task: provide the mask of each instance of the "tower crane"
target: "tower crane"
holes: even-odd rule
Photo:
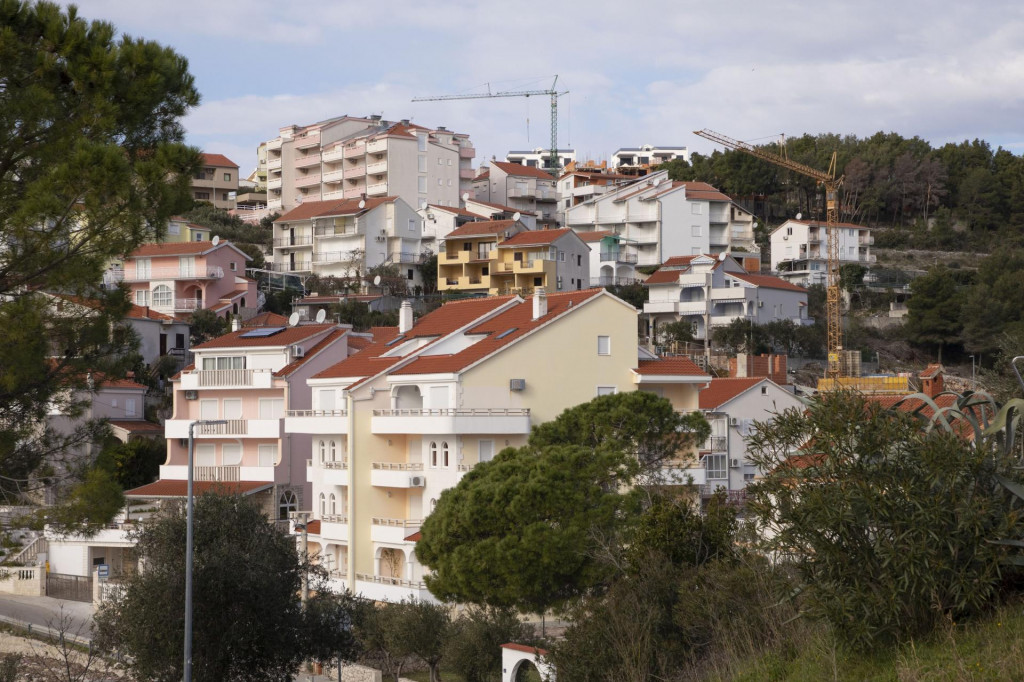
[[[563,95],[568,94],[568,90],[558,92],[557,87],[558,75],[555,75],[550,88],[541,90],[519,90],[491,92],[490,83],[486,83],[488,92],[484,93],[460,95],[447,95],[428,97],[421,97],[413,98],[411,102],[456,100],[490,98],[544,96],[550,96],[551,124],[551,136],[550,149],[547,163],[548,171],[557,176],[559,167],[557,145],[558,98]]]
[[[697,135],[730,149],[738,150],[813,179],[825,188],[826,198],[826,231],[828,244],[827,259],[827,290],[826,305],[828,361],[826,378],[837,379],[841,376],[840,355],[843,348],[842,337],[839,264],[840,254],[838,234],[838,212],[839,208],[838,191],[844,181],[844,175],[836,177],[837,153],[833,152],[828,170],[822,171],[800,163],[789,160],[787,156],[779,155],[707,129],[693,131]]]

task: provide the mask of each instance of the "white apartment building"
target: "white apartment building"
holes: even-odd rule
[[[771,270],[786,280],[805,287],[816,284],[827,285],[827,262],[829,243],[827,225],[821,222],[790,219],[773,231],[770,236],[771,260]],[[840,264],[858,264],[869,268],[876,260],[876,256],[870,253],[874,239],[867,227],[849,223],[841,223],[836,227],[839,244]]]
[[[278,272],[305,273],[346,278],[366,274],[368,270],[380,265],[396,265],[411,287],[422,282],[417,267],[423,260],[422,228],[423,220],[411,206],[399,197],[388,196],[305,202],[274,221],[274,249],[271,269]]]
[[[535,212],[527,211],[510,206],[494,202],[486,201],[470,196],[466,196],[463,203],[464,209],[471,213],[485,216],[485,219],[494,221],[499,220],[518,220],[528,229],[538,229],[538,217]]]
[[[322,201],[359,198],[364,195],[372,197],[398,196],[411,206],[421,208],[430,203],[458,207],[460,196],[471,189],[475,151],[467,135],[450,131],[442,126],[431,129],[404,120],[396,123],[385,121],[376,116],[361,118],[343,116],[306,126],[288,126],[280,129],[279,137],[266,142],[268,209],[287,212],[304,201]]]
[[[608,231],[623,236],[630,252],[636,254],[638,265],[658,265],[675,256],[738,251],[756,252],[753,215],[732,202],[730,198],[706,183],[670,181],[666,171],[658,171],[629,184],[613,188],[604,194],[565,209],[565,225],[577,231]]]
[[[454,230],[469,222],[490,220],[487,215],[473,212],[462,208],[428,204],[426,207],[416,210],[423,220],[422,238],[423,242],[423,249],[432,253],[439,253],[447,236]]]
[[[612,154],[611,161],[611,168],[632,168],[652,166],[679,158],[689,162],[690,154],[687,147],[669,146],[641,145],[643,146],[621,148]]]
[[[597,287],[632,284],[638,281],[635,268],[637,260],[636,254],[628,251],[621,236],[608,231],[576,232],[591,249],[589,256],[590,264],[590,286]]]
[[[549,156],[550,158],[550,149],[538,148],[531,150],[509,151],[505,160],[508,163],[521,165],[543,169],[547,167]],[[576,149],[556,149],[559,168],[564,168],[570,164],[576,162]]]
[[[636,344],[636,309],[599,288],[548,295],[472,298],[446,304],[417,321],[407,304],[400,313],[400,326],[376,337],[370,347],[309,379],[314,401],[312,411],[289,412],[285,432],[312,436],[310,475],[315,521],[308,526],[310,549],[331,572],[333,585],[376,600],[433,599],[423,583],[424,569],[414,553],[421,522],[433,509],[441,494],[479,463],[488,461],[504,448],[524,445],[533,426],[553,419],[565,409],[604,394],[648,389],[666,397],[682,412],[698,409],[698,392],[710,378],[687,359],[641,359]]]
[[[736,319],[750,320],[758,324],[787,319],[799,325],[813,324],[813,320],[807,317],[807,290],[777,277],[749,273],[731,255],[717,255],[683,256],[670,259],[644,282],[648,290],[648,300],[644,305],[644,312],[648,319],[648,335],[656,339],[658,325],[687,319],[693,324],[696,339],[705,339],[707,326],[727,326]]]
[[[635,181],[636,177],[622,174],[587,171],[570,171],[560,176],[557,183],[558,201],[558,216],[560,224],[565,224],[564,210],[568,208],[584,202],[606,193],[619,186],[625,185]]]
[[[536,215],[538,227],[548,228],[557,226],[557,212],[558,198],[555,178],[545,171],[535,167],[503,162],[491,161],[486,177],[478,176],[473,183],[476,200],[501,204],[512,208],[520,212],[528,212]]]

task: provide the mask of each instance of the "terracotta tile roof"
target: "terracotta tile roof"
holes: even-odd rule
[[[188,255],[201,255],[211,251],[233,245],[222,239],[215,247],[211,241],[154,243],[144,244],[126,257],[130,258]],[[246,254],[247,261],[252,259]]]
[[[485,180],[489,179],[490,175],[489,169],[483,171],[473,178],[473,182]]]
[[[432,209],[472,218],[479,220],[486,220],[487,216],[480,215],[457,207],[443,206],[432,204],[428,204],[428,207]]]
[[[108,379],[102,376],[94,375],[100,385],[99,388],[131,389],[144,390],[148,390],[146,386],[129,379]]]
[[[390,195],[385,197],[368,197],[364,199],[357,198],[328,201],[314,201],[304,202],[279,217],[274,223],[307,220],[316,217],[354,215],[369,211],[380,205],[393,202],[398,198]],[[360,201],[364,201],[365,205],[361,209],[359,205]]]
[[[333,324],[313,324],[311,325],[300,325],[293,327],[286,327],[272,336],[244,338],[241,336],[253,330],[245,329],[228,333],[194,347],[193,350],[216,348],[255,347],[276,347],[296,344],[335,327]]]
[[[373,340],[362,336],[350,336],[348,341],[349,355],[351,355],[367,347],[373,343]]]
[[[520,212],[523,215],[536,216],[536,213],[515,208],[497,203],[490,202],[470,198],[466,203],[474,203],[505,212],[510,213]]]
[[[654,272],[643,281],[642,284],[649,285],[677,283],[680,275],[688,271],[681,269],[676,270],[663,268]]]
[[[467,223],[451,231],[446,238],[459,237],[493,236],[504,232],[512,228],[517,225],[517,221],[509,220],[486,220]]]
[[[311,520],[307,522],[306,527],[307,534],[314,535],[319,535],[321,532],[321,520]]]
[[[685,182],[681,185],[685,187],[686,195],[688,199],[694,199],[714,201],[721,201],[732,202],[731,198],[709,184],[700,182]]]
[[[702,390],[699,395],[699,409],[710,410],[716,409],[751,388],[768,379],[764,377],[748,377],[744,378],[713,378],[708,387]]]
[[[762,288],[800,292],[806,294],[807,290],[777,277],[768,275],[760,275],[736,272],[730,272],[728,275]]]
[[[278,314],[270,312],[264,312],[258,314],[242,323],[243,327],[248,328],[270,326],[287,326],[288,322],[288,318]]]
[[[420,531],[418,531],[406,537],[405,536],[404,541],[413,542],[418,542],[422,536]]]
[[[499,243],[498,248],[523,246],[546,245],[550,244],[569,233],[574,232],[568,228],[563,229],[547,230],[528,230],[515,235]]]
[[[133,304],[126,317],[133,319],[142,319],[157,320],[161,321],[166,320],[171,320],[176,319],[171,316],[158,312],[147,307],[138,306]]]
[[[216,167],[222,167],[239,168],[239,166],[225,156],[220,154],[206,153],[202,153],[202,158],[204,165]]]
[[[164,433],[164,425],[158,424],[142,420],[109,420],[108,423],[112,426],[122,429],[131,433],[136,433],[144,435],[155,435]]]
[[[312,378],[357,378],[361,379],[379,374],[401,361],[401,357],[379,357],[380,353],[387,351],[383,344],[374,344],[369,347],[326,369],[317,374]]]
[[[529,653],[535,653],[539,655],[546,655],[549,653],[547,650],[532,646],[515,643],[507,643],[500,646],[504,648]]]
[[[337,329],[329,334],[306,351],[301,358],[298,358],[273,374],[276,376],[285,377],[293,373],[311,359],[334,343],[339,339],[348,333],[348,329]]]
[[[539,168],[506,162],[492,161],[491,166],[495,167],[512,176],[525,177],[530,177],[548,180],[553,180],[553,176]]]
[[[703,370],[687,357],[683,356],[676,356],[650,360],[642,359],[638,361],[638,367],[633,371],[638,374],[643,375],[701,376],[710,378]]]
[[[919,378],[924,379],[933,379],[943,373],[944,369],[942,365],[938,363],[931,363],[919,374]]]
[[[586,232],[577,232],[578,236],[585,242],[595,242],[607,237],[617,236],[612,231],[588,231]]]
[[[193,481],[193,495],[201,495],[207,493],[213,493],[227,495],[250,495],[273,487],[273,481],[264,482],[250,481],[233,482]],[[125,491],[125,496],[131,498],[144,498],[185,497],[187,493],[187,480],[162,479],[155,482]]]
[[[373,342],[382,342],[392,338],[398,334],[398,326],[376,326],[370,328],[369,332],[373,338]]]

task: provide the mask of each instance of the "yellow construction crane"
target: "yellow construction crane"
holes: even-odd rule
[[[806,165],[789,160],[786,156],[773,153],[756,147],[748,143],[733,139],[707,129],[693,131],[697,135],[731,149],[742,151],[761,159],[811,178],[826,189],[826,231],[828,244],[827,259],[827,300],[826,304],[828,363],[826,378],[836,380],[842,376],[840,356],[843,349],[842,332],[839,267],[840,253],[838,234],[838,213],[839,207],[838,190],[844,181],[844,176],[836,177],[837,154],[833,152],[828,170],[824,172]]]

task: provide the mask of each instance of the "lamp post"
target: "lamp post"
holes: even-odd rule
[[[193,565],[193,493],[194,471],[194,428],[198,425],[222,425],[227,424],[227,420],[198,420],[190,423],[188,433],[187,502],[186,564],[185,607],[184,660],[184,682],[192,682],[192,599]]]

